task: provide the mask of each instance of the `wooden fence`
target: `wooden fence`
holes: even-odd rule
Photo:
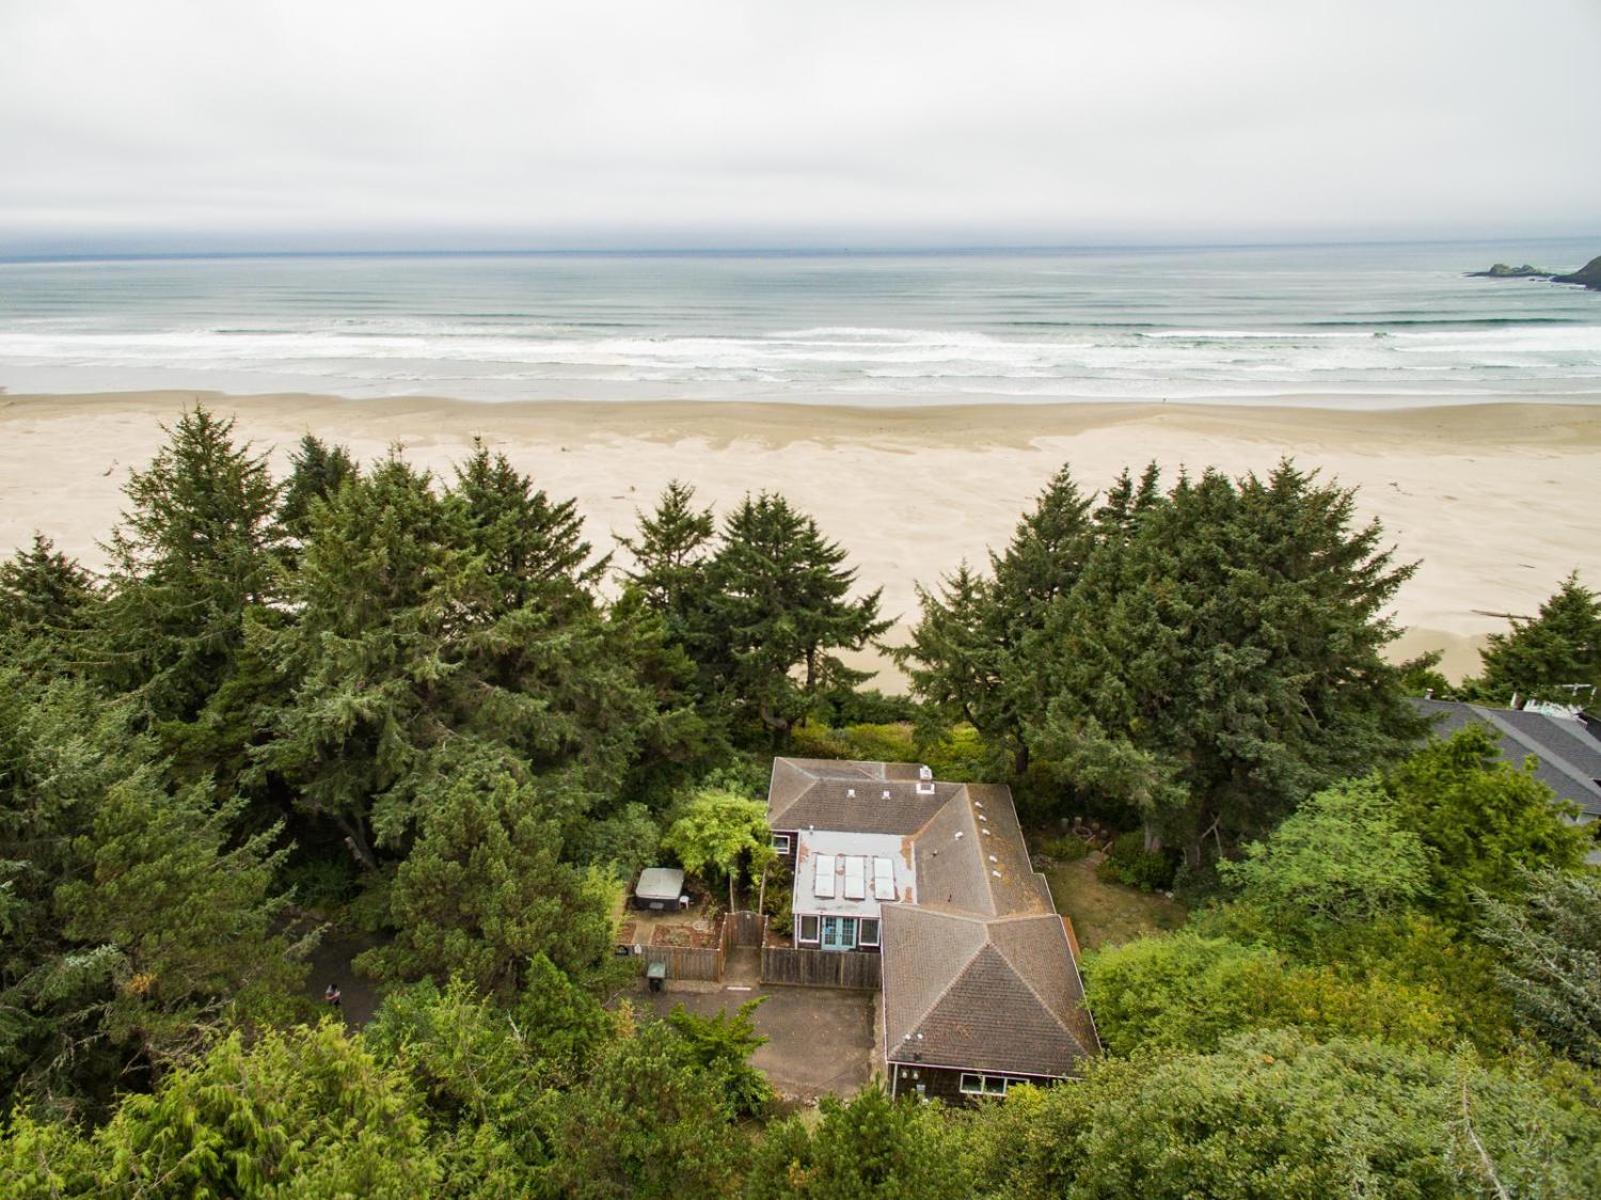
[[[646,946],[637,958],[640,972],[644,972],[650,963],[658,962],[666,964],[666,978],[670,980],[689,980],[718,981],[722,978],[724,954],[721,946],[704,948],[690,947]]]
[[[856,989],[877,989],[881,987],[881,962],[879,953],[858,951],[828,951],[798,948],[763,947],[761,955],[761,982],[766,983]]]

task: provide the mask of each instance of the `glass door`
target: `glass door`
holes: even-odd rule
[[[828,950],[850,950],[855,948],[857,940],[856,922],[854,918],[838,917],[824,917],[822,923],[822,948]]]

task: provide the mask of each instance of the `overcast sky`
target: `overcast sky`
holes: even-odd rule
[[[611,2],[260,0],[0,0],[0,253],[128,249],[971,245],[1601,234],[1601,0],[1120,0],[1007,3],[1002,0],[768,0]]]

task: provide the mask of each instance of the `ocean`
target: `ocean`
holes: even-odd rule
[[[945,253],[395,254],[0,262],[0,386],[12,393],[180,388],[246,393],[297,391],[353,396],[428,395],[487,401],[520,399],[753,400],[887,405],[1135,400],[1261,402],[1272,398],[1353,408],[1480,399],[1601,401],[1601,293],[1539,281],[1465,278],[1497,261],[1570,271],[1601,251],[1601,241]]]

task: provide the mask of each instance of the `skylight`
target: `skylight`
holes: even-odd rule
[[[881,901],[896,900],[896,893],[893,864],[891,859],[876,856],[873,860],[873,894],[875,899]]]
[[[867,860],[861,856],[847,856],[844,860],[844,897],[850,900],[863,900],[866,895],[865,869]]]
[[[814,895],[820,899],[832,899],[835,895],[835,856],[831,854],[817,854],[815,860]]]

